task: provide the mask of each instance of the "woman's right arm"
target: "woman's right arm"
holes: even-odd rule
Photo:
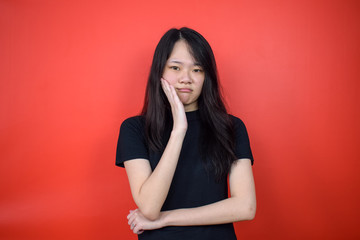
[[[178,160],[187,128],[187,121],[183,104],[178,97],[173,86],[169,85],[166,80],[161,79],[162,86],[171,106],[174,123],[172,131],[168,142],[161,158],[153,172],[147,159],[135,159],[124,162],[133,198],[139,209],[145,217],[151,220],[155,220],[159,217],[161,209],[166,198],[175,172]]]

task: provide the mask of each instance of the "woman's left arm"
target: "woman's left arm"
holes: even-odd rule
[[[128,222],[134,232],[139,233],[143,230],[147,230],[160,228],[168,226],[185,226],[206,225],[221,224],[245,220],[251,220],[254,218],[256,210],[256,202],[255,187],[251,163],[251,159],[239,159],[232,166],[229,176],[230,192],[231,196],[228,198],[211,204],[195,208],[179,209],[161,212],[160,218],[154,221],[150,221],[143,217],[140,211],[133,211],[128,216],[129,221]]]

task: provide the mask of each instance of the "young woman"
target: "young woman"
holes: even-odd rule
[[[227,113],[220,93],[215,60],[211,47],[202,35],[188,27],[179,29],[170,29],[161,39],[156,48],[147,85],[144,107],[140,116],[129,118],[122,123],[118,142],[116,164],[126,168],[132,194],[138,209],[131,211],[127,218],[132,231],[144,240],[160,239],[173,240],[203,240],[236,239],[232,222],[253,219],[256,211],[255,187],[252,172],[253,159],[245,126],[241,120]],[[230,197],[228,197],[227,177],[229,177]]]

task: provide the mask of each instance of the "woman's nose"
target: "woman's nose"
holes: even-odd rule
[[[184,84],[188,83],[191,83],[191,77],[188,71],[183,71],[183,72],[180,78],[180,83],[186,83]]]

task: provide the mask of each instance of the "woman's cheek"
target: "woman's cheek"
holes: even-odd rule
[[[170,73],[165,71],[163,75],[163,77],[170,85],[174,85],[176,82],[176,75],[174,73]]]

